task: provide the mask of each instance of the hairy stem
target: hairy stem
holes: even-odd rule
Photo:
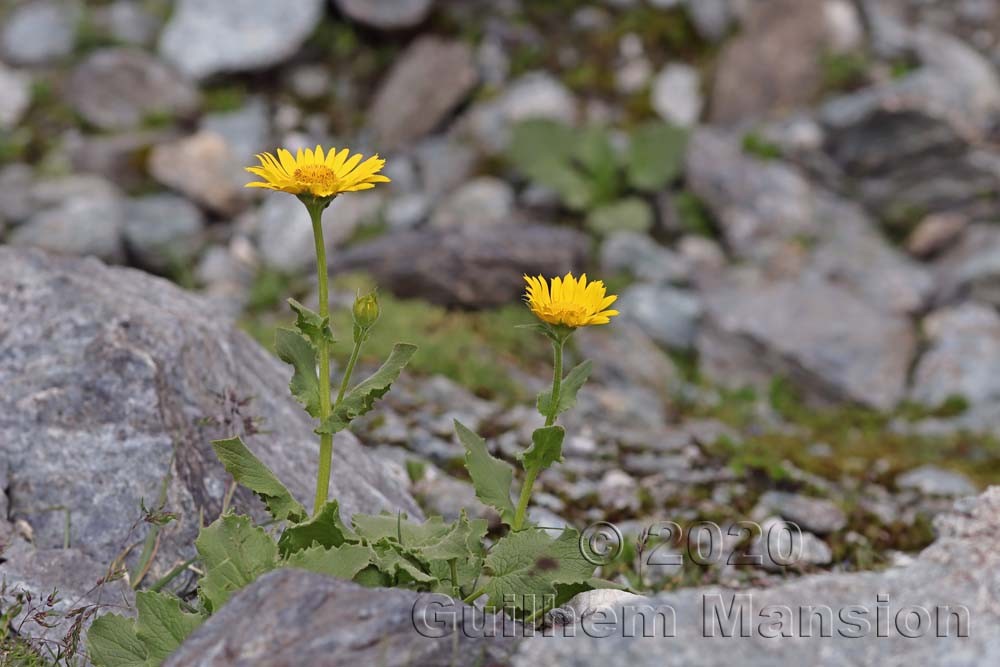
[[[546,416],[545,427],[552,426],[556,420],[562,380],[562,374],[564,339],[553,340],[553,363],[554,367],[552,389],[548,415]],[[540,470],[534,467],[533,469],[526,470],[526,476],[521,491],[512,526],[512,530],[520,530],[523,526],[533,487]]]
[[[321,317],[329,317],[328,274],[326,251],[321,220],[324,206],[306,204],[312,220],[314,236],[319,290],[319,313]],[[320,451],[314,507],[314,514],[318,513],[326,503],[330,478],[332,461],[332,435],[325,434],[320,436]],[[331,415],[330,359],[330,348],[324,343],[319,350],[320,422],[324,421]]]

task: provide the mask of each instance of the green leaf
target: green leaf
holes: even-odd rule
[[[212,444],[216,454],[225,468],[237,482],[248,488],[260,497],[265,504],[270,514],[277,520],[285,520],[296,522],[304,520],[307,515],[305,508],[298,502],[281,482],[246,446],[238,436],[230,439],[213,441]]]
[[[181,645],[185,638],[205,620],[201,615],[183,611],[179,600],[172,595],[148,591],[136,592],[136,604],[138,612],[138,620],[136,626],[136,636],[144,645],[150,659],[155,664],[159,664]]]
[[[482,540],[488,531],[488,522],[484,519],[469,520],[465,510],[462,510],[459,519],[450,526],[450,530],[434,542],[418,549],[418,554],[421,558],[429,562],[438,561],[448,561],[454,559],[462,561],[483,553]]]
[[[540,470],[546,469],[556,462],[562,461],[562,448],[565,432],[561,426],[552,426],[536,429],[532,435],[532,444],[521,456],[525,470],[535,469]]]
[[[371,563],[372,553],[369,547],[357,545],[345,545],[338,547],[325,548],[318,545],[291,554],[284,564],[287,567],[302,569],[344,579],[351,580]]]
[[[586,360],[572,369],[561,382],[558,406],[556,416],[563,413],[575,406],[578,393],[587,380],[592,370],[592,362]],[[537,402],[537,409],[542,416],[548,417],[551,412],[551,391],[547,390],[539,394]]]
[[[489,453],[484,440],[455,419],[455,426],[458,437],[466,449],[465,464],[473,483],[478,498],[484,503],[495,508],[500,514],[502,521],[508,525],[513,521],[515,510],[510,497],[510,491],[513,480],[513,468],[505,462],[495,458]]]
[[[321,434],[332,434],[344,429],[349,422],[371,410],[376,400],[384,396],[417,350],[416,346],[404,343],[396,343],[388,358],[376,372],[348,392],[329,419],[325,420],[316,433]]]
[[[662,189],[678,178],[682,170],[687,145],[688,135],[686,130],[662,123],[652,123],[640,127],[633,134],[631,138],[627,172],[629,183],[636,189],[651,192]]]
[[[507,157],[514,167],[531,180],[556,191],[567,206],[576,210],[582,210],[589,206],[594,197],[594,181],[573,162],[580,158],[579,151],[589,158],[600,149],[595,149],[597,142],[591,141],[589,145],[579,149],[583,136],[573,128],[565,124],[547,119],[530,119],[514,125]]]
[[[423,570],[420,563],[416,561],[414,556],[408,552],[406,548],[387,540],[383,540],[373,545],[374,554],[373,563],[383,572],[392,577],[397,585],[404,585],[415,582],[430,585],[436,583],[437,579]]]
[[[287,527],[278,540],[278,550],[282,557],[287,557],[296,552],[304,550],[316,545],[326,548],[342,546],[352,533],[343,523],[340,516],[338,501],[334,500],[325,504],[321,511],[315,516],[305,522]]]
[[[401,513],[395,514],[384,513],[377,515],[355,514],[352,518],[352,522],[359,536],[364,538],[371,542],[387,539],[394,541],[406,547],[419,547],[434,543],[450,531],[451,526],[445,523],[441,517],[435,516],[422,523],[415,523],[408,520],[406,515]]]
[[[228,599],[232,593],[251,583],[264,573],[277,567],[278,549],[274,541],[263,529],[253,526],[249,517],[229,514],[221,517],[200,532],[195,544],[206,573],[200,584],[200,593],[209,611],[218,610]]]
[[[330,325],[330,318],[321,316],[294,299],[290,298],[286,301],[296,314],[295,328],[309,340],[316,351],[320,350],[322,345],[331,345],[335,342]]]
[[[489,604],[497,608],[537,610],[540,600],[548,608],[554,604],[558,584],[578,584],[590,580],[593,576],[595,566],[584,558],[581,552],[578,532],[567,528],[557,539],[553,539],[543,530],[529,529],[510,533],[497,543],[485,560],[485,568],[490,577],[484,589],[489,595]]]
[[[619,231],[647,232],[652,226],[654,218],[653,212],[649,204],[643,199],[636,197],[628,197],[594,209],[587,215],[586,224],[591,231],[601,236],[606,236]]]
[[[292,394],[305,408],[312,417],[319,418],[320,414],[320,393],[315,351],[308,340],[295,331],[283,328],[277,328],[275,339],[275,352],[280,359],[293,367],[294,371],[289,387]]]
[[[106,614],[94,620],[88,632],[87,640],[90,659],[96,667],[153,667],[156,663],[150,661],[145,647],[136,634],[135,625],[132,620],[116,614]]]
[[[590,190],[589,206],[595,204],[614,200],[619,194],[621,188],[617,158],[607,130],[601,127],[589,127],[579,132],[579,137],[575,152],[575,158],[580,162],[587,172]]]

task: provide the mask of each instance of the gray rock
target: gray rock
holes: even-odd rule
[[[949,37],[925,29],[906,34],[906,47],[918,54],[924,66],[902,78],[832,99],[819,112],[827,134],[827,151],[866,205],[875,210],[884,219],[906,231],[913,217],[940,211],[961,212],[977,217],[994,217],[1000,210],[995,202],[981,194],[997,188],[999,171],[994,157],[979,150],[979,142],[991,132],[992,120],[1000,110],[1000,82],[993,67],[971,48]]]
[[[966,476],[956,472],[942,469],[932,465],[926,465],[911,470],[896,477],[895,483],[898,488],[917,491],[924,495],[945,496],[953,496],[957,497],[974,495],[977,491],[976,487]]]
[[[384,213],[385,222],[393,230],[411,229],[418,226],[427,219],[430,211],[430,204],[429,199],[425,194],[415,192],[405,194],[394,198],[387,203]]]
[[[648,336],[658,343],[670,348],[682,350],[691,349],[694,345],[703,308],[698,298],[694,293],[666,286],[636,285],[625,290],[615,307],[622,313],[623,318],[636,322]]]
[[[627,274],[646,282],[659,283],[686,283],[690,274],[690,268],[686,259],[669,248],[662,246],[645,234],[627,231],[614,233],[606,238],[600,248],[602,270],[607,274]]]
[[[254,235],[260,255],[265,264],[288,273],[299,274],[307,272],[315,266],[315,244],[311,221],[306,208],[294,197],[277,194],[266,198],[254,217]],[[376,193],[351,193],[350,195],[337,198],[324,213],[324,240],[328,251],[333,251],[353,235],[362,223],[374,217],[381,205],[382,197]]]
[[[672,124],[684,127],[690,127],[696,124],[701,115],[704,103],[701,91],[701,79],[696,68],[683,64],[673,63],[664,67],[654,78],[651,90],[651,103],[653,108],[662,119]]]
[[[115,0],[109,4],[93,8],[89,18],[93,24],[117,42],[137,46],[148,46],[152,44],[160,27],[159,21],[150,10],[148,6],[128,0]]]
[[[493,225],[512,222],[515,195],[513,189],[506,181],[493,177],[483,176],[466,183],[444,199],[435,210],[430,221],[432,226],[443,228],[451,228],[469,225]]]
[[[815,194],[811,185],[795,168],[773,161],[764,161],[744,154],[739,141],[714,130],[699,129],[693,133],[687,153],[686,172],[688,187],[705,202],[720,223],[727,242],[736,254],[744,257],[761,258],[774,252],[774,246],[783,241],[815,236],[817,229]]]
[[[188,267],[200,250],[204,239],[205,218],[201,211],[186,199],[167,193],[149,195],[130,200],[125,207],[125,218],[124,235],[127,248],[141,265],[159,271]]]
[[[198,90],[170,68],[146,53],[135,49],[113,48],[96,51],[74,69],[68,84],[67,99],[76,111],[91,124],[106,130],[119,130],[135,128],[155,115],[184,116],[194,113],[200,104]]]
[[[712,42],[718,42],[728,35],[736,18],[732,8],[733,0],[685,0],[687,11],[697,31],[702,38]]]
[[[4,22],[0,30],[0,55],[10,63],[22,65],[41,65],[65,57],[71,53],[75,45],[80,9],[76,2],[57,0],[37,0],[15,6],[4,18]]]
[[[181,139],[157,145],[151,152],[148,166],[151,176],[160,183],[174,189],[202,205],[222,215],[231,215],[242,209],[247,199],[246,191],[238,184],[254,179],[243,171],[243,165],[222,136],[212,132],[200,132]]]
[[[385,30],[390,30],[414,27],[423,21],[429,13],[433,6],[433,0],[379,0],[375,1],[367,0],[332,0],[338,9],[351,19],[373,27]]]
[[[401,589],[374,589],[308,572],[284,569],[269,573],[233,597],[227,605],[193,633],[175,654],[164,663],[164,667],[254,667],[288,667],[306,664],[318,667],[332,667],[351,664],[387,667],[446,667],[459,664],[504,664],[517,642],[499,629],[491,639],[476,638],[474,631],[451,631],[450,618],[463,622],[463,607],[468,615],[473,610],[442,595],[423,594]],[[478,613],[477,620],[494,628],[492,617]],[[518,627],[508,624],[507,628],[512,634]]]
[[[424,190],[430,197],[436,197],[452,191],[466,181],[471,175],[476,162],[476,152],[467,145],[447,136],[429,138],[419,143],[414,151]]]
[[[84,133],[70,130],[62,138],[60,148],[76,171],[100,175],[124,189],[135,191],[149,188],[148,173],[136,167],[145,163],[151,149],[154,145],[176,139],[182,135],[173,127],[133,130],[114,133]]]
[[[753,542],[747,553],[751,556],[759,556],[761,560],[760,567],[771,572],[784,572],[787,568],[799,569],[817,565],[829,565],[832,561],[832,551],[826,543],[811,533],[800,529],[780,519],[772,517],[761,522],[762,534],[761,539]]]
[[[929,215],[920,222],[906,240],[905,247],[909,253],[919,258],[928,258],[945,250],[957,241],[968,225],[968,219],[961,215],[945,213]]]
[[[602,383],[609,386],[636,386],[648,388],[663,395],[669,394],[680,382],[680,373],[668,356],[636,325],[626,320],[614,322],[614,326],[590,327],[579,330],[573,337],[582,357],[591,360],[594,366],[592,376],[601,378]]]
[[[638,496],[638,486],[634,478],[623,471],[613,468],[605,473],[598,484],[597,490],[599,501],[602,506],[614,511],[637,511],[641,503]]]
[[[31,102],[31,79],[27,74],[7,67],[0,63],[0,130],[11,130],[19,123]]]
[[[936,261],[937,289],[936,301],[943,304],[968,299],[979,301],[996,306],[1000,306],[1000,230],[993,224],[983,223],[969,226],[954,247],[946,252]]]
[[[0,246],[0,335],[5,343],[0,358],[0,382],[6,389],[0,397],[0,439],[9,469],[10,515],[3,520],[24,520],[33,529],[34,543],[5,556],[4,575],[9,585],[20,585],[45,596],[57,585],[63,598],[75,600],[89,590],[126,545],[143,538],[148,526],[140,521],[140,499],[153,508],[162,488],[166,488],[166,510],[178,513],[178,521],[163,527],[149,577],[153,581],[191,555],[202,514],[207,524],[219,513],[229,480],[211,450],[210,440],[233,435],[250,416],[258,417],[267,434],[247,438],[248,445],[303,502],[313,497],[318,446],[313,423],[288,393],[288,369],[244,334],[221,323],[213,306],[163,280],[132,270],[109,268],[94,260],[62,259],[36,251]],[[346,431],[336,435],[331,496],[340,499],[344,514],[402,509],[420,516],[415,502]],[[264,508],[243,488],[235,494],[235,507],[262,517]],[[69,549],[63,549],[67,517],[48,508],[70,507]],[[132,568],[139,554],[133,550],[126,563]],[[252,405],[240,407],[239,400],[253,396]]]
[[[254,0],[178,0],[159,40],[159,54],[190,78],[201,79],[217,73],[255,70],[283,62],[295,53],[321,20],[324,0],[303,0],[288,4],[261,3]]]
[[[502,305],[518,299],[524,292],[523,274],[560,275],[570,271],[579,271],[585,262],[589,246],[588,237],[572,229],[532,224],[464,226],[459,230],[430,228],[390,234],[336,254],[331,260],[331,270],[337,271],[368,270],[378,283],[402,297],[421,297],[443,305],[469,307],[486,307]]]
[[[471,135],[481,149],[490,154],[501,153],[510,141],[510,129],[514,123],[531,118],[547,118],[567,123],[573,123],[577,116],[575,99],[570,91],[557,79],[547,72],[534,71],[525,74],[513,81],[497,98],[475,105],[463,119],[464,130]]]
[[[751,384],[766,386],[775,375],[789,379],[810,398],[820,401],[852,401],[882,409],[890,408],[903,398],[908,371],[917,341],[907,319],[877,309],[843,289],[820,280],[807,278],[796,281],[781,281],[760,285],[720,286],[704,294],[706,310],[697,344],[703,372],[727,386]]]
[[[819,241],[809,264],[809,269],[824,276],[834,283],[842,285],[883,311],[910,314],[921,311],[930,299],[934,289],[934,279],[929,271],[891,246],[860,207],[844,200],[825,196],[817,198],[817,215],[821,221]]]
[[[71,177],[61,181],[49,182],[35,188],[31,195],[40,209],[12,232],[8,240],[11,245],[39,247],[60,254],[81,256],[92,255],[108,261],[120,261],[122,256],[123,200],[116,187],[98,177]]]
[[[753,119],[779,110],[793,108],[810,103],[822,85],[821,55],[832,46],[822,0],[774,0],[766,3],[753,3],[740,35],[727,42],[720,55],[712,92],[711,118],[713,122],[732,123]],[[748,86],[747,81],[755,81],[760,85]],[[695,1],[688,6],[702,4]]]
[[[272,152],[269,109],[266,100],[255,96],[240,108],[233,111],[210,113],[202,117],[199,127],[202,131],[216,134],[223,137],[236,159],[247,165],[256,163],[254,156],[261,152]],[[238,181],[241,186],[246,180],[247,172],[241,172]]]
[[[388,151],[407,145],[437,128],[477,84],[478,76],[472,51],[468,45],[459,41],[446,41],[433,37],[424,37],[414,42],[399,58],[376,93],[367,119],[381,150]]]
[[[1000,317],[993,308],[974,303],[965,304],[933,312],[923,321],[923,329],[928,341],[928,348],[915,368],[910,396],[911,400],[931,406],[938,406],[950,397],[961,396],[973,405],[981,404],[994,405],[1000,401]]]
[[[648,614],[645,630],[636,630],[643,638],[623,636],[623,629],[639,616],[641,602],[632,601],[629,618],[619,604],[615,616],[607,616],[587,626],[576,624],[566,632],[556,627],[555,636],[535,636],[522,641],[511,664],[516,667],[551,663],[576,667],[621,664],[643,667],[670,665],[732,665],[734,648],[739,647],[742,662],[753,667],[778,664],[843,665],[910,661],[922,664],[990,665],[1000,645],[1000,615],[989,593],[1000,585],[1000,571],[996,536],[1000,528],[1000,489],[994,488],[977,498],[961,502],[950,515],[937,518],[938,540],[909,564],[879,572],[809,576],[777,585],[740,591],[718,588],[694,588],[651,597],[646,603],[676,621],[674,636],[663,637],[662,626],[652,629],[653,614]],[[831,609],[830,636],[819,631],[818,618],[813,619],[812,633],[807,634],[811,605],[824,614],[824,605]],[[928,610],[918,637],[904,637],[908,612],[916,622],[916,607]],[[778,604],[793,610],[787,625],[793,636],[783,637],[777,632]],[[735,622],[736,638],[724,636],[713,617],[718,612],[722,627],[729,628],[727,617]],[[887,636],[880,636],[876,624],[877,612],[885,619]],[[855,613],[866,622],[859,626],[850,625],[847,620]],[[739,609],[746,627],[746,637],[740,635]],[[964,631],[960,638],[958,619],[963,619]]]
[[[29,165],[21,163],[13,163],[0,169],[0,218],[9,222],[20,222],[29,217],[36,209],[36,205],[31,195],[32,187],[35,181],[34,171]]]
[[[777,491],[768,491],[759,498],[757,507],[764,517],[777,513],[783,518],[798,525],[805,530],[822,534],[832,533],[843,529],[847,524],[847,519],[843,511],[830,500]],[[754,515],[759,512],[755,508]]]

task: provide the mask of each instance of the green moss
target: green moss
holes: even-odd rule
[[[544,340],[516,326],[532,322],[531,316],[523,306],[515,304],[494,310],[477,312],[453,311],[418,300],[397,298],[380,292],[381,317],[364,348],[361,360],[375,365],[387,356],[395,342],[410,342],[420,347],[407,368],[409,372],[420,374],[441,374],[459,383],[478,395],[509,403],[531,399],[511,374],[511,368],[538,370],[548,363],[549,349]],[[243,329],[268,348],[273,347],[274,327],[287,325],[293,319],[284,309],[285,297],[302,293],[289,277],[272,271],[261,272],[254,283],[246,317],[240,322]],[[350,309],[334,308],[331,317],[333,331],[339,342],[335,354],[346,357],[349,353],[352,324]],[[333,288],[352,292],[358,289],[370,289],[371,281],[356,275],[336,277]]]
[[[867,54],[861,51],[856,51],[845,53],[824,53],[820,59],[823,92],[844,91],[859,88],[867,82],[867,73],[871,63]]]
[[[782,157],[782,149],[776,144],[769,141],[760,135],[754,132],[750,132],[744,135],[742,142],[742,150],[745,154],[766,160],[770,160],[777,159]]]
[[[246,102],[248,93],[245,85],[238,83],[231,83],[208,88],[203,91],[203,107],[206,112],[226,112],[238,110],[243,107]]]

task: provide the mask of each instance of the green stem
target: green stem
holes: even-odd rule
[[[342,379],[336,399],[334,404],[334,408],[338,407],[342,401],[349,385],[350,380],[354,370],[360,354],[361,348],[364,342],[364,337],[361,338],[355,342],[353,350]]]
[[[307,204],[313,227],[317,265],[317,273],[319,288],[319,313],[321,317],[329,317],[328,274],[326,251],[322,226],[322,213],[325,206]],[[319,460],[314,507],[314,514],[318,514],[326,502],[330,480],[332,461],[332,435],[321,435]],[[330,351],[328,345],[321,345],[319,351],[320,421],[324,421],[331,415],[330,361]]]
[[[550,427],[555,423],[558,411],[562,379],[564,337],[553,341],[553,361],[554,369],[549,413],[546,418],[545,427]],[[526,476],[521,491],[512,526],[512,530],[520,530],[523,526],[534,483],[540,471],[537,467],[526,471]]]
[[[449,559],[450,574],[453,589],[453,593],[456,597],[461,595],[461,591],[458,581],[457,566],[457,559]]]
[[[468,596],[463,599],[463,603],[472,605],[471,604],[485,593],[485,587],[478,589]]]

